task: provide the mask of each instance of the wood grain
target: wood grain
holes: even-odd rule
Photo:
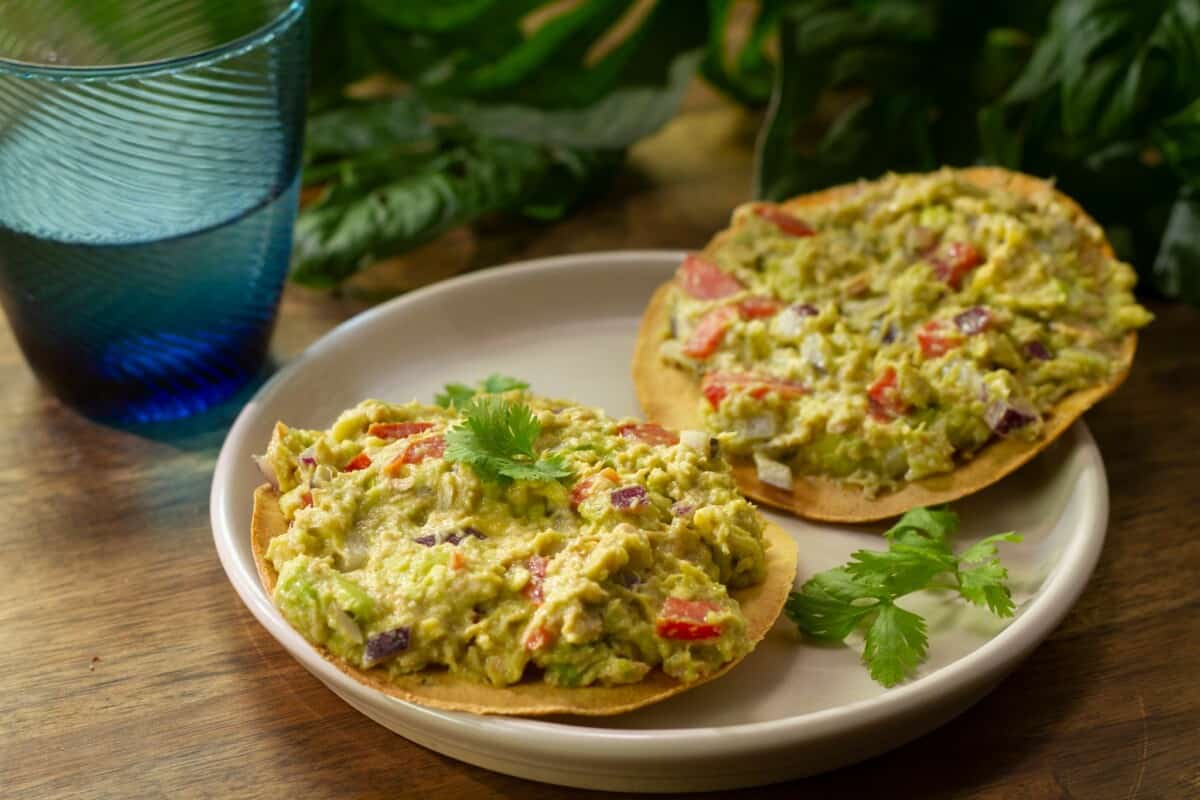
[[[231,414],[228,409],[188,426],[134,433],[83,421],[47,396],[30,376],[6,326],[0,325],[0,653],[0,796],[17,798],[242,797],[366,797],[575,798],[593,794],[525,782],[464,765],[415,746],[352,711],[290,659],[244,609],[224,577],[211,542],[206,504],[215,456]],[[792,784],[732,794],[736,797],[1119,798],[1200,797],[1200,536],[1200,314],[1185,307],[1153,304],[1159,320],[1147,329],[1129,383],[1086,417],[1105,456],[1113,491],[1110,535],[1095,577],[1064,624],[1013,676],[964,716],[917,742],[868,763]],[[631,171],[606,198],[581,215],[550,228],[498,227],[480,236],[460,230],[413,258],[374,268],[340,298],[289,288],[275,340],[275,357],[282,361],[374,299],[429,275],[519,258],[601,248],[702,246],[748,192],[753,120],[717,105],[688,114],[634,153]]]

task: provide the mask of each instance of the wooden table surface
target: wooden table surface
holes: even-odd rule
[[[459,763],[410,743],[352,711],[291,659],[242,606],[218,563],[209,528],[208,493],[215,458],[231,413],[228,408],[191,425],[134,433],[82,420],[50,397],[34,382],[5,324],[0,324],[0,710],[0,797],[580,797],[590,794],[522,781]],[[1062,625],[1025,664],[977,706],[933,734],[875,760],[820,777],[733,796],[772,797],[1186,798],[1200,796],[1200,316],[1185,307],[1151,304],[1159,319],[1147,331],[1126,387],[1086,417],[1106,459],[1113,497],[1108,541],[1090,586]],[[632,153],[631,168],[608,195],[579,216],[550,227],[496,225],[479,235],[459,230],[411,259],[374,268],[341,298],[289,288],[273,347],[280,361],[383,294],[460,270],[517,258],[608,248],[699,247],[747,194],[755,120],[719,105],[702,104]]]

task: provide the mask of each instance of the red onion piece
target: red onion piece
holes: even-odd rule
[[[393,630],[371,636],[366,643],[363,660],[364,666],[368,668],[397,655],[410,647],[410,629],[406,627],[400,627]]]
[[[1035,411],[1027,406],[1004,401],[996,401],[989,406],[985,413],[985,420],[991,430],[997,435],[1004,436],[1035,421],[1038,417]]]
[[[435,534],[428,534],[423,536],[418,537],[413,540],[416,543],[426,547],[433,547],[437,542],[437,538]]]
[[[315,466],[317,463],[314,453],[314,447],[309,447],[302,452],[299,456],[299,461],[303,464],[309,466]]]
[[[1024,351],[1027,357],[1036,360],[1052,360],[1053,356],[1043,343],[1039,341],[1032,341],[1024,344]]]
[[[457,546],[461,542],[468,538],[473,537],[482,540],[486,539],[486,536],[476,528],[468,526],[457,532],[454,532],[446,536],[445,541]]]
[[[672,507],[672,513],[676,516],[686,516],[690,514],[695,510],[695,505],[681,501],[676,503]]]
[[[791,307],[792,311],[799,316],[803,317],[816,316],[819,314],[819,309],[811,303],[803,303]]]
[[[641,507],[649,503],[645,487],[635,485],[614,490],[610,494],[610,501],[612,506],[618,509],[627,510]]]
[[[987,309],[977,306],[971,308],[956,315],[954,321],[958,330],[967,335],[973,335],[981,333],[990,327],[992,320],[992,315]]]

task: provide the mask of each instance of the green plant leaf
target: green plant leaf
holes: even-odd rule
[[[323,202],[299,216],[295,232],[296,248],[293,280],[312,286],[332,286],[366,264],[416,246],[453,227],[488,213],[514,206],[533,191],[549,167],[549,159],[543,149],[519,143],[481,140],[455,149],[427,162],[418,172],[360,195],[347,197],[340,202]]]
[[[1186,186],[1181,191],[1171,211],[1156,258],[1153,264],[1153,274],[1157,287],[1168,297],[1184,300],[1200,307],[1200,195]]]
[[[702,54],[697,50],[678,55],[672,65],[667,84],[662,87],[634,87],[617,90],[584,108],[544,109],[511,105],[486,105],[468,100],[441,102],[438,109],[453,115],[463,124],[480,135],[562,147],[613,150],[623,149],[656,131],[675,115]]]
[[[760,0],[744,42],[730,57],[731,12],[736,4],[733,0],[709,0],[710,20],[707,50],[700,71],[711,84],[745,105],[757,106],[766,103],[770,98],[776,66],[769,50],[779,26],[779,20],[786,5],[786,0]]]
[[[381,149],[413,148],[417,146],[429,147],[436,143],[435,132],[424,104],[414,96],[390,98],[372,102],[358,102],[310,116],[305,130],[305,162],[312,163],[325,158],[351,156]]]

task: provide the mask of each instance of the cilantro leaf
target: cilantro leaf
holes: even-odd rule
[[[1000,564],[997,557],[997,543],[1002,542],[1020,542],[1022,537],[1012,532],[990,536],[976,543],[963,552],[957,576],[959,593],[970,602],[987,608],[1000,617],[1011,617],[1015,610],[1010,589],[1006,583],[1008,576],[1007,569]]]
[[[493,373],[482,381],[483,391],[489,393],[501,393],[518,389],[523,390],[529,388],[530,384],[522,380],[508,376],[502,375],[497,373]]]
[[[1017,543],[1022,541],[1022,537],[1014,532],[1009,532],[998,534],[987,537],[972,545],[962,552],[960,560],[965,563],[979,563],[998,557],[998,543],[1003,542]]]
[[[889,541],[915,543],[914,534],[933,541],[945,543],[957,532],[959,524],[957,514],[945,508],[914,508],[905,513],[891,529],[884,534]]]
[[[863,583],[845,569],[834,569],[816,575],[805,584],[801,592],[791,593],[785,606],[785,613],[799,628],[815,638],[831,641],[841,641],[852,631],[865,616],[875,611],[878,600],[875,589]]]
[[[893,545],[887,552],[859,551],[852,554],[852,562],[845,568],[852,574],[861,578],[869,579],[886,588],[891,596],[900,596],[926,587],[935,576],[955,567],[957,560],[947,549],[944,553],[937,550]]]
[[[476,390],[464,384],[456,383],[444,385],[444,392],[435,395],[435,403],[444,408],[458,407],[463,409],[475,394]]]
[[[469,464],[483,480],[502,483],[512,480],[550,480],[569,477],[572,473],[560,455],[537,458],[534,447],[542,427],[527,405],[509,402],[495,395],[474,398],[465,409],[463,422],[447,432],[445,459]]]
[[[470,401],[477,395],[482,393],[491,394],[496,394],[514,390],[521,390],[528,389],[531,384],[521,379],[494,373],[472,387],[461,383],[453,383],[444,385],[444,392],[435,395],[435,403],[444,408],[465,408]]]
[[[958,531],[958,516],[947,509],[918,508],[907,513],[884,535],[889,545],[886,551],[859,550],[845,566],[817,574],[789,596],[784,611],[803,633],[824,641],[840,641],[857,629],[865,632],[864,662],[873,678],[885,686],[892,686],[907,678],[926,655],[928,645],[925,622],[920,616],[897,606],[895,600],[913,592],[934,587],[955,589],[966,601],[986,607],[999,616],[1012,616],[1014,609],[1005,569],[997,559],[998,543],[1021,541],[1014,532],[987,537],[955,556],[949,540]]]
[[[925,657],[927,652],[927,636],[925,622],[919,615],[900,608],[890,601],[880,605],[873,621],[866,633],[863,660],[873,678],[886,687],[891,687],[904,680]]]

